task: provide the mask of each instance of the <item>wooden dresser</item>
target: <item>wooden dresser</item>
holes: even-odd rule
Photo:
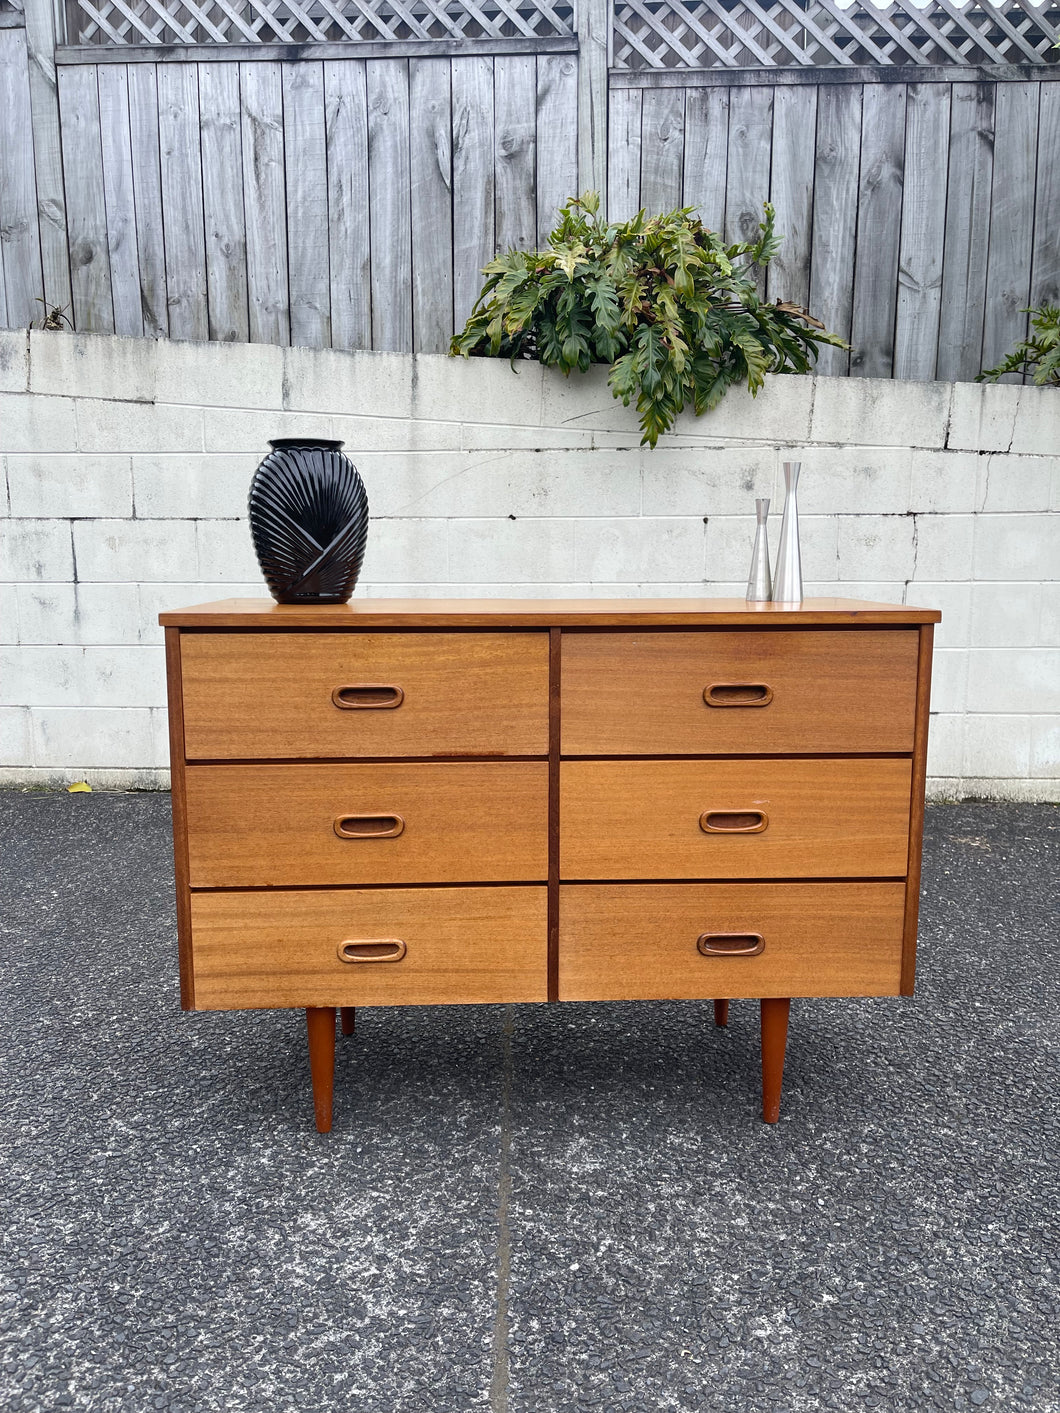
[[[807,600],[797,609],[732,600],[360,600],[345,606],[282,606],[263,600],[233,600],[165,613],[182,1006],[189,1009],[305,1007],[317,1128],[331,1128],[336,1008],[348,1035],[358,1005],[713,998],[715,1023],[726,1024],[729,997],[761,1000],[764,1119],[777,1120],[790,997],[906,995],[913,993],[932,635],[938,611],[843,600]]]

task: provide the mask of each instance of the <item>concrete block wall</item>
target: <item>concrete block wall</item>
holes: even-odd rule
[[[159,610],[220,597],[264,595],[245,520],[246,487],[271,435],[340,436],[366,480],[373,518],[360,594],[368,596],[742,596],[753,535],[755,496],[770,495],[779,514],[782,460],[799,458],[806,591],[941,607],[932,703],[931,795],[1060,799],[1060,394],[1050,388],[807,378],[775,378],[755,401],[738,391],[702,420],[688,415],[654,452],[640,448],[635,416],[611,398],[602,372],[568,380],[539,366],[440,357],[132,340],[101,335],[0,333],[0,783],[57,785],[83,778],[100,788],[165,784],[166,732]]]

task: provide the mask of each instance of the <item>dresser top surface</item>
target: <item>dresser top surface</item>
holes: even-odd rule
[[[797,606],[768,603],[749,603],[741,598],[701,598],[667,599],[487,599],[453,598],[357,599],[345,605],[322,604],[281,605],[268,598],[235,598],[161,612],[158,622],[166,627],[205,629],[491,628],[574,627],[796,627],[869,625],[898,626],[939,622],[942,616],[936,609],[836,598],[805,599]]]

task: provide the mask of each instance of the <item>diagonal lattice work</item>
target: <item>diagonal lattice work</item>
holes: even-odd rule
[[[910,0],[896,0],[882,8],[863,0],[844,7],[832,0],[614,0],[614,67],[629,70],[732,67],[833,66],[914,66],[1048,63],[1060,57],[1053,46],[1060,35],[1060,3],[1054,0],[1036,6],[1028,0],[1005,0],[999,5],[977,0],[959,6],[950,0],[931,0],[923,7]]]
[[[500,38],[547,38],[574,34],[573,5],[562,0],[66,0],[67,44],[125,46],[236,43],[293,43],[350,41],[437,40]]]

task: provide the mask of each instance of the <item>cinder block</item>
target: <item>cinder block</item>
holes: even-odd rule
[[[290,412],[307,412],[324,415],[362,415],[406,419],[413,415],[412,397],[413,361],[409,355],[374,351],[356,352],[291,347],[283,349],[283,402],[277,405]]]
[[[930,711],[947,714],[962,713],[966,710],[969,651],[964,649],[936,649],[933,655]]]
[[[1031,722],[1030,773],[1033,778],[1045,778],[1060,781],[1060,722],[1054,717],[1034,717]],[[1060,799],[1060,791],[1051,797],[1053,801]]]
[[[969,714],[965,720],[965,743],[962,775],[982,778],[1027,777],[1030,769],[1030,734],[1031,717],[1024,715],[991,715]]]
[[[411,360],[411,415],[414,419],[444,421],[459,417],[466,422],[526,426],[552,426],[553,420],[544,409],[544,388],[553,376],[563,376],[533,360],[519,361],[513,367],[508,359],[450,357],[445,355],[418,355]]]
[[[81,397],[120,401],[152,402],[157,396],[157,367],[163,342],[148,339],[123,337],[98,333],[77,333],[33,330],[29,336],[30,367],[29,386],[31,392],[46,395],[76,394]]]
[[[365,479],[372,513],[390,516],[486,517],[567,515],[585,513],[588,506],[597,515],[637,515],[640,509],[641,487],[638,460],[635,456],[616,464],[616,459],[587,450],[546,452],[515,451],[494,453],[366,454],[357,463]]]
[[[1021,390],[1021,385],[995,384],[980,384],[959,382],[952,385],[952,397],[949,427],[944,440],[940,438],[934,445],[958,450],[985,451],[1008,451],[1012,448]]]
[[[912,453],[905,447],[814,446],[804,451],[778,453],[773,491],[773,505],[778,516],[782,512],[784,497],[783,461],[802,461],[798,486],[799,511],[808,514],[905,514],[909,504]]]
[[[360,453],[371,451],[406,451],[410,452],[459,451],[462,443],[462,424],[456,421],[427,421],[408,418],[386,418],[371,416],[344,417],[338,415],[332,419],[333,435],[343,441],[345,454],[357,465]]]
[[[968,583],[926,582],[918,580],[909,584],[904,596],[904,601],[914,606],[940,609],[942,613],[942,622],[935,627],[934,642],[936,647],[945,648],[966,647],[971,640],[972,598],[972,586]]]
[[[252,477],[260,459],[253,454],[199,455],[176,453],[135,456],[132,460],[132,481],[137,516],[147,518],[237,518],[246,516],[248,491]]]
[[[257,464],[270,451],[269,440],[276,438],[306,437],[317,439],[335,437],[330,418],[316,414],[269,412],[206,408],[203,412],[203,444],[195,449],[210,452],[255,454]],[[169,452],[181,449],[160,445],[142,449]]]
[[[755,518],[744,515],[738,517],[708,516],[706,544],[706,578],[712,582],[732,582],[746,586],[754,544]],[[831,582],[836,578],[838,518],[833,516],[800,516],[800,547],[804,587],[808,581]],[[781,521],[774,520],[771,512],[769,525],[771,565],[775,573]]]
[[[139,599],[136,583],[81,583],[72,584],[18,585],[18,601],[19,643],[41,645],[135,645],[141,641]]]
[[[9,767],[29,766],[33,764],[30,712],[28,707],[18,706],[0,706],[0,766]]]
[[[195,523],[199,579],[213,581],[219,584],[251,582],[260,576],[248,520],[237,520],[200,520]]]
[[[1039,641],[1042,646],[1060,646],[1060,582],[1054,581],[1041,584],[1041,612],[1039,628]]]
[[[1055,577],[1060,560],[1060,515],[1015,515],[978,516],[975,528],[972,577],[978,581],[999,580],[1047,580]]]
[[[13,454],[7,457],[8,482],[12,516],[47,518],[70,517],[124,517],[132,514],[132,482],[129,457],[67,454],[41,456]]]
[[[530,598],[542,592],[548,582],[567,583],[576,581],[574,545],[574,520],[554,518],[549,519],[462,519],[449,522],[449,559],[453,577],[461,582],[480,583],[483,587],[483,596],[492,596],[493,583],[533,585]],[[395,521],[391,525],[404,525],[417,522]],[[411,580],[417,576],[405,574],[403,578]],[[380,578],[377,570],[372,577]]]
[[[973,647],[969,653],[968,692],[968,710],[975,713],[1017,714],[1031,712],[1038,714],[1060,713],[1060,649],[1006,649]]]
[[[964,729],[966,718],[963,714],[933,713],[929,720],[927,770],[929,776],[960,776],[963,770],[964,752]]]
[[[73,557],[70,522],[63,520],[21,520],[0,521],[0,581],[70,581],[73,576]]]
[[[31,394],[4,394],[0,415],[0,451],[11,453],[28,453],[67,452],[76,450],[78,446],[73,398],[67,397],[41,397]]]
[[[0,583],[0,644],[10,645],[19,642],[19,623],[17,603],[19,588],[13,583]]]
[[[539,450],[553,449],[593,449],[594,437],[592,431],[527,425],[485,424],[466,422],[461,425],[460,440],[461,449],[467,451]]]
[[[911,482],[908,508],[917,513],[970,512],[975,511],[981,456],[976,452],[932,451],[918,448],[911,452]]]
[[[76,405],[77,411],[78,447],[83,452],[125,453],[199,451],[203,450],[203,411],[196,407],[180,407],[164,404],[113,401],[79,398]]]
[[[643,511],[644,515],[748,516],[753,532],[756,498],[774,497],[775,447],[764,445],[732,449],[717,447],[673,448],[661,443],[654,451],[618,452],[598,451],[594,454],[606,464],[608,459],[617,462],[619,457],[637,460],[642,468],[643,486]],[[779,507],[774,499],[771,509],[771,526],[774,538],[779,532]]]
[[[856,581],[852,583],[845,581],[809,581],[804,578],[804,598],[827,598],[856,599],[868,602],[902,606],[905,600],[905,581]]]
[[[25,392],[28,388],[29,366],[28,335],[25,330],[0,330],[0,393]]]
[[[811,375],[780,375],[767,377],[764,387],[753,397],[744,386],[731,387],[716,408],[698,418],[692,410],[686,410],[675,423],[674,431],[677,436],[708,436],[718,438],[740,438],[798,447],[810,440],[811,418],[815,379]]]
[[[541,414],[533,420],[547,426],[567,429],[616,432],[628,438],[628,446],[639,446],[641,434],[634,404],[626,409],[613,395],[607,381],[609,368],[594,365],[587,373],[573,373],[567,378],[555,367],[542,367]],[[482,360],[475,360],[473,367]]]
[[[972,603],[971,642],[977,647],[1032,647],[1038,645],[1041,610],[1041,586],[1035,582],[977,584],[970,586]]]
[[[186,581],[198,576],[198,557],[194,523],[188,521],[112,520],[75,521],[73,530],[78,579],[90,582]]]
[[[581,519],[575,522],[575,578],[589,581],[636,582],[660,579],[689,581],[704,578],[706,562],[706,528],[701,517],[645,517],[596,520]]]
[[[1055,388],[1041,386],[1026,385],[1015,388],[1019,395],[1012,441],[1010,449],[1013,453],[1038,454],[1054,457],[1058,454],[1058,427],[1060,419]]]
[[[448,521],[427,519],[382,519],[371,521],[363,571],[364,580],[380,584],[398,582],[416,582],[445,583],[448,577]]]
[[[267,587],[258,573],[252,581],[224,583],[209,581],[138,584],[139,614],[141,642],[150,643],[163,643],[164,631],[157,621],[160,613],[233,598],[253,598],[271,602]]]
[[[59,646],[23,646],[0,649],[0,698],[5,704],[37,706],[150,706],[164,704],[164,656],[161,647],[139,646],[112,647],[63,645]]]
[[[152,714],[150,710],[127,706],[106,708],[68,708],[56,707],[36,708],[32,713],[33,750],[36,765],[72,769],[80,775],[83,770],[94,768],[106,769],[151,766],[159,764],[152,729]]]
[[[950,384],[822,376],[816,379],[810,440],[814,443],[937,448],[944,445],[950,400]]]
[[[1045,512],[1049,510],[1054,469],[1060,463],[1055,457],[1022,456],[1006,453],[996,453],[980,459],[976,509],[981,512]],[[1058,444],[1060,444],[1060,406],[1055,411]]]
[[[968,581],[972,578],[973,546],[976,519],[970,515],[938,515],[916,514],[915,519],[915,559],[912,577],[917,583],[926,582]]]
[[[838,516],[838,578],[843,581],[906,580],[912,576],[914,564],[914,532],[913,517],[906,515],[884,516],[863,515],[853,516]]]
[[[253,408],[271,412],[283,408],[285,348],[266,344],[235,344],[224,342],[195,343],[177,340],[160,340],[150,345],[155,351],[155,395],[159,403],[209,407]]]

